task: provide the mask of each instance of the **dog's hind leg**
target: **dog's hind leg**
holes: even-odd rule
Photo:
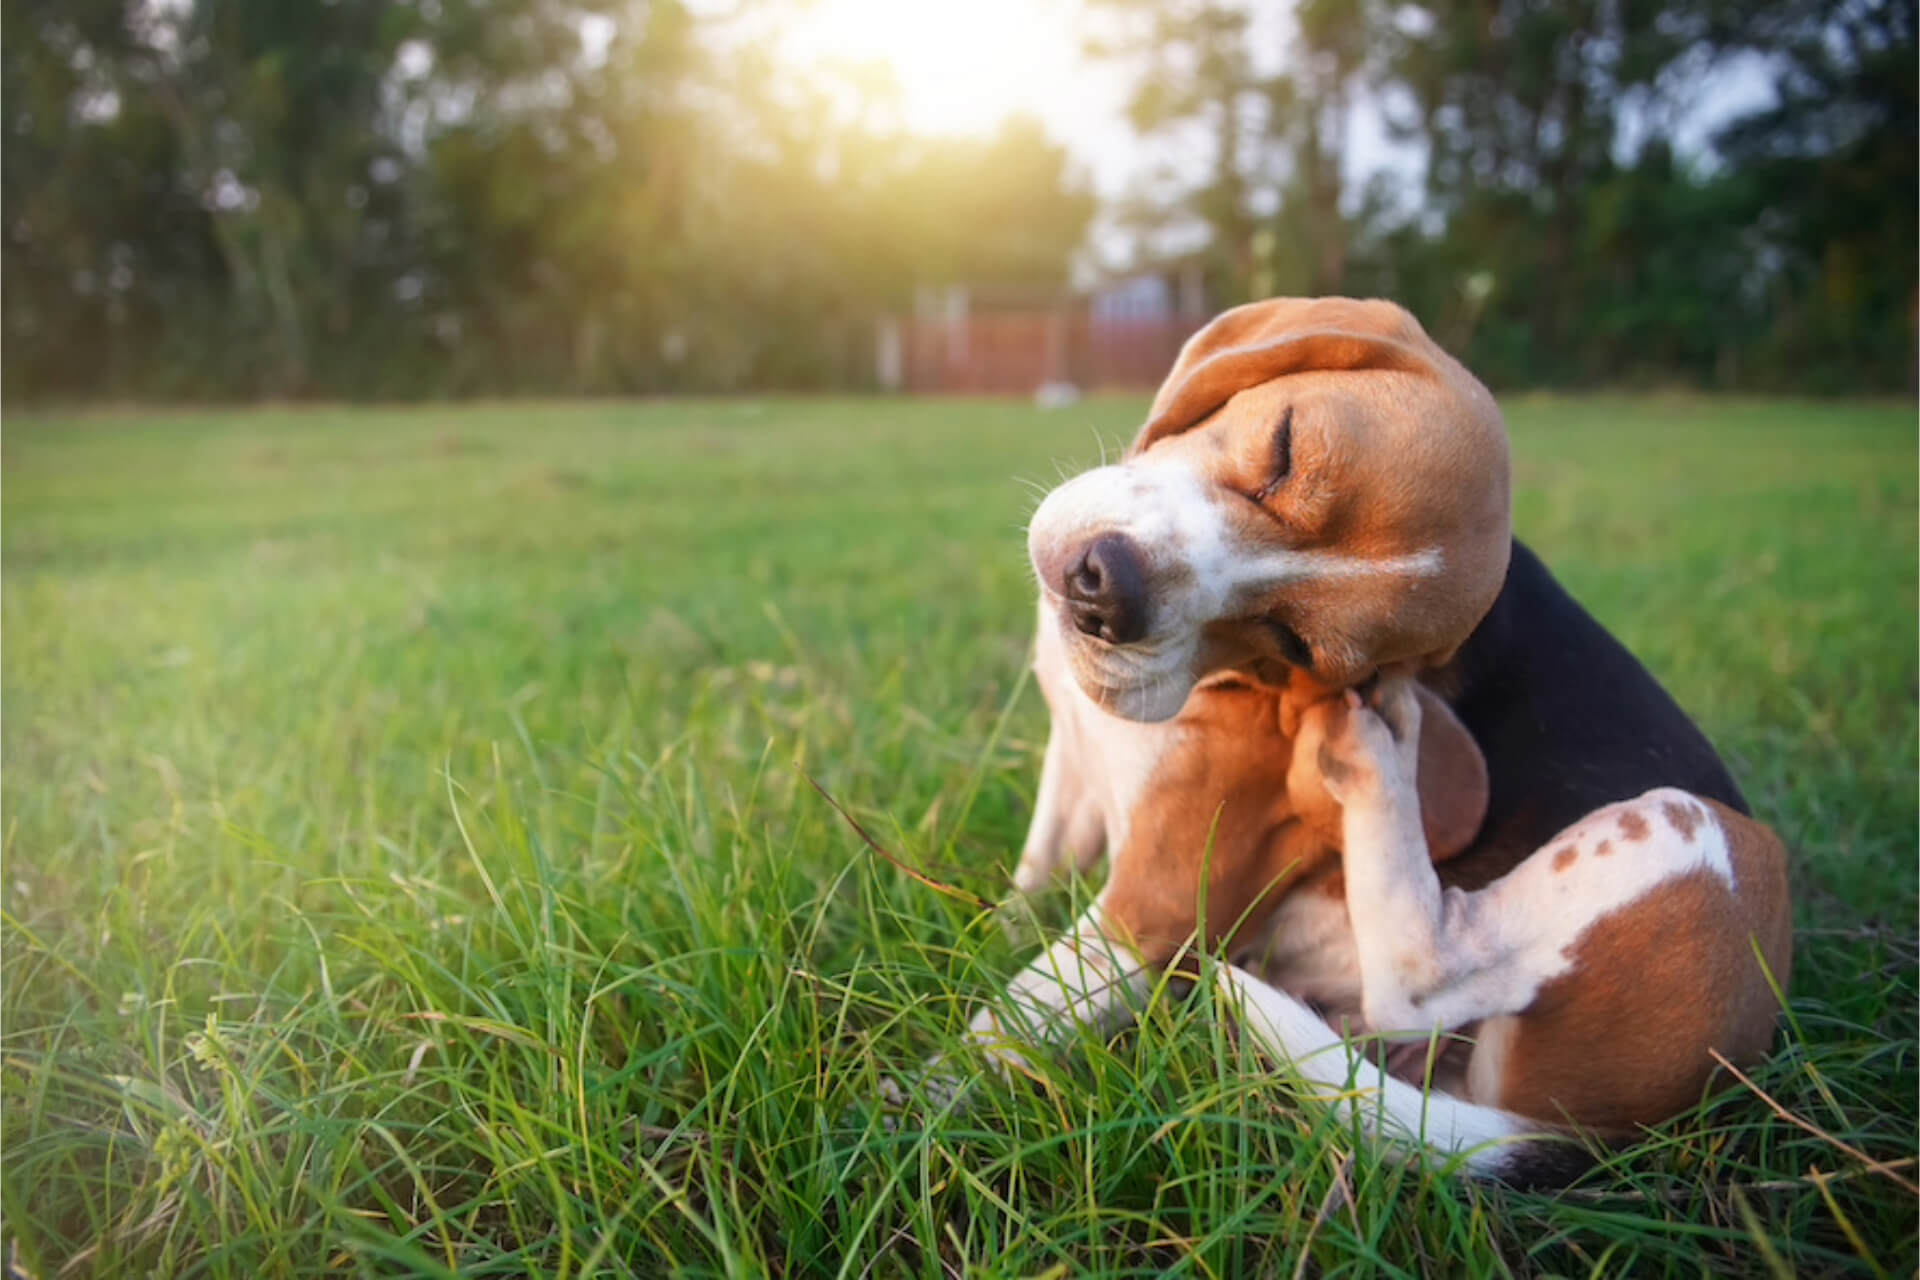
[[[1467,1096],[1529,1116],[1568,1120],[1609,1133],[1660,1122],[1697,1101],[1713,1074],[1716,1054],[1739,1063],[1764,1056],[1792,959],[1784,848],[1770,830],[1751,819],[1679,790],[1666,787],[1596,810],[1559,834],[1506,875],[1477,892],[1442,888],[1427,856],[1413,776],[1419,709],[1405,685],[1383,686],[1374,711],[1355,697],[1325,713],[1318,753],[1326,784],[1342,805],[1346,894],[1361,976],[1363,1018],[1374,1033],[1418,1035],[1473,1026],[1476,1044],[1466,1071]],[[1598,1070],[1596,1063],[1631,1061],[1632,1071]]]

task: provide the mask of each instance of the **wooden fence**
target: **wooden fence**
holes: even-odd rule
[[[959,318],[917,317],[895,322],[892,338],[883,334],[882,347],[897,367],[881,377],[911,392],[1029,394],[1049,383],[1071,383],[1082,390],[1154,388],[1164,378],[1185,339],[1204,323],[1204,317],[1096,318],[1083,309],[1070,310],[973,312]]]

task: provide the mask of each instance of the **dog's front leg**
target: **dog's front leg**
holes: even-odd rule
[[[1065,1040],[1079,1024],[1103,1029],[1117,1024],[1134,996],[1146,988],[1151,974],[1135,954],[1107,935],[1098,903],[1084,913],[1071,933],[1057,941],[1019,973],[996,1001],[982,1006],[971,1019],[967,1036],[1002,1074],[1035,1074],[1027,1050]],[[943,1055],[934,1057],[920,1078],[920,1088],[931,1101],[943,1105],[958,1096],[966,1084]],[[888,1100],[896,1105],[905,1101],[897,1087],[887,1083]]]
[[[1134,952],[1109,937],[1098,902],[1083,914],[1070,934],[1056,941],[1018,975],[998,1000],[980,1008],[970,1022],[968,1035],[995,1061],[1004,1067],[1029,1068],[1021,1047],[1058,1042],[1082,1024],[1102,1029],[1116,1025],[1134,996],[1148,985],[1148,972]]]
[[[1044,598],[1040,601],[1033,666],[1035,678],[1049,708],[1050,726],[1032,820],[1014,876],[1014,889],[1027,895],[1045,888],[1068,864],[1085,873],[1106,850],[1110,834],[1104,797],[1111,787],[1106,775],[1113,765],[1103,750],[1095,726],[1102,717],[1073,680],[1057,620]]]
[[[1012,883],[1020,894],[1038,893],[1056,877],[1070,859],[1075,869],[1086,872],[1104,851],[1107,837],[1105,818],[1093,780],[1088,776],[1089,764],[1075,723],[1057,716],[1049,732],[1034,812]]]

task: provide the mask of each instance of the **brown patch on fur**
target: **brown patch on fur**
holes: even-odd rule
[[[1702,799],[1727,838],[1730,862],[1752,932],[1758,939],[1770,970],[1782,993],[1788,989],[1792,965],[1792,911],[1787,868],[1788,852],[1774,830],[1713,800]],[[1762,1002],[1769,1029],[1776,1007],[1770,988]]]
[[[1567,845],[1558,850],[1554,856],[1552,863],[1552,869],[1557,872],[1564,871],[1574,863],[1578,855],[1577,849],[1572,845]]]
[[[1612,843],[1610,839],[1602,838],[1595,847],[1594,854],[1595,857],[1604,857],[1609,856],[1612,851]]]
[[[1690,842],[1702,819],[1701,815],[1691,807],[1672,801],[1666,801],[1662,807],[1662,813],[1667,821],[1683,839]]]
[[[1638,842],[1646,840],[1650,834],[1650,826],[1644,817],[1636,811],[1630,809],[1619,816],[1618,825],[1622,837],[1629,842]]]
[[[1710,1049],[1738,1064],[1756,1061],[1770,1048],[1778,1006],[1753,951],[1753,939],[1783,990],[1791,968],[1791,924],[1783,846],[1769,829],[1715,804],[1712,808],[1728,837],[1738,892],[1711,871],[1701,870],[1667,881],[1635,901],[1595,921],[1570,949],[1573,970],[1543,987],[1533,1005],[1520,1015],[1499,1067],[1498,1104],[1536,1121],[1574,1123],[1608,1134],[1623,1135],[1669,1118],[1699,1102],[1716,1072]]]
[[[1326,787],[1319,749],[1328,716],[1346,714],[1344,703],[1329,699],[1292,717],[1306,732],[1290,733],[1283,705],[1296,691],[1263,686],[1220,683],[1199,688],[1173,723],[1178,731],[1133,805],[1125,844],[1116,850],[1103,904],[1111,929],[1149,964],[1164,963],[1197,931],[1209,947],[1225,941],[1235,928],[1255,932],[1287,893],[1299,887],[1342,898],[1346,887],[1339,866],[1342,811]],[[1450,707],[1425,694],[1419,782],[1423,821],[1435,859],[1463,849],[1482,820],[1486,803],[1484,761]],[[1448,766],[1425,764],[1429,736]],[[1206,921],[1197,927],[1204,871]]]

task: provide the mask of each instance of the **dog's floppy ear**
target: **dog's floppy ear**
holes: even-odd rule
[[[1396,370],[1434,374],[1447,359],[1406,310],[1388,301],[1340,298],[1283,298],[1248,304],[1225,312],[1192,336],[1185,344],[1152,404],[1147,422],[1129,449],[1131,457],[1161,438],[1187,430],[1207,418],[1241,390],[1286,374],[1322,370]]]
[[[1416,783],[1421,805],[1422,823],[1432,859],[1436,864],[1464,851],[1473,841],[1485,819],[1489,801],[1489,780],[1485,758],[1474,739],[1446,701],[1423,685],[1414,686],[1421,705],[1421,724]]]

